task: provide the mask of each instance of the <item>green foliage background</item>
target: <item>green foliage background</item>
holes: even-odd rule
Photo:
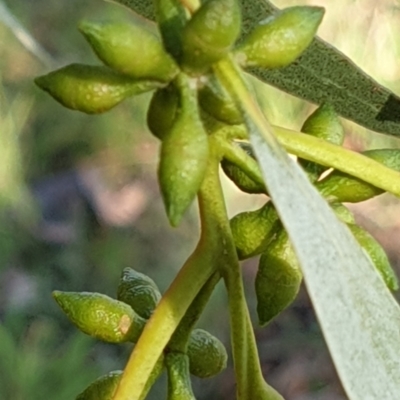
[[[0,398],[16,400],[31,399],[71,399],[96,377],[110,370],[123,368],[130,348],[98,343],[78,332],[68,323],[51,299],[52,289],[98,291],[114,296],[120,271],[129,266],[150,275],[164,291],[195,244],[198,228],[194,207],[178,229],[171,230],[165,216],[156,181],[157,141],[144,129],[144,111],[149,98],[143,95],[124,103],[105,115],[93,117],[66,110],[33,86],[33,78],[55,67],[72,62],[96,63],[96,59],[75,27],[83,18],[134,18],[121,7],[97,0],[59,2],[16,0],[2,3],[27,31],[23,32],[0,11]],[[344,399],[304,290],[295,305],[267,328],[256,330],[265,373],[269,375],[269,381],[288,399]],[[400,94],[398,59],[398,11],[395,1],[331,1],[275,1],[280,7],[303,3],[323,5],[328,9],[320,31],[321,36],[338,47],[381,83]],[[297,129],[313,107],[269,87],[260,94],[270,119],[275,124]],[[398,210],[398,201],[386,195],[363,206],[373,218],[369,219],[359,209],[359,218],[371,229],[374,220],[387,229],[397,229],[392,215]],[[360,150],[385,146],[400,147],[399,139],[369,132],[346,121],[347,146]],[[225,294],[219,289],[200,324],[228,343]],[[229,369],[206,384],[196,379],[194,387],[200,399],[234,398],[233,371]],[[255,208],[262,203],[262,197],[242,195],[227,181],[225,187],[231,215],[247,208]],[[253,285],[256,263],[252,261],[245,264],[245,276],[251,311],[255,310]],[[33,53],[18,40],[34,39],[46,50],[46,61],[38,50]],[[151,392],[154,399],[161,398],[162,383]],[[388,241],[387,246],[394,260],[397,255]],[[376,231],[382,242],[386,240],[381,231]]]

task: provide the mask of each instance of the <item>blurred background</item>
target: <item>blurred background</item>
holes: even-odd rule
[[[145,112],[150,96],[141,95],[100,116],[89,116],[65,109],[35,87],[32,79],[71,62],[98,63],[77,28],[79,21],[86,18],[135,18],[127,10],[117,5],[97,0],[80,1],[0,0],[0,399],[19,400],[71,400],[97,377],[109,371],[123,368],[131,348],[100,343],[77,331],[57,307],[51,296],[52,290],[95,291],[115,297],[120,274],[123,267],[131,267],[152,277],[164,292],[196,243],[198,234],[196,206],[192,208],[178,229],[169,228],[156,181],[158,143],[145,128]],[[306,293],[303,289],[295,303],[266,328],[257,328],[253,285],[258,260],[252,260],[242,265],[250,309],[254,321],[263,370],[269,382],[281,392],[287,400],[346,400],[332,364]],[[340,49],[379,82],[400,94],[399,41],[400,2],[392,0],[279,1],[274,4],[281,7],[303,3],[325,6],[327,10],[319,35]],[[384,195],[352,207],[360,224],[367,228],[385,247],[395,268],[399,269],[399,200],[390,195]],[[264,101],[271,122],[297,130],[316,107],[266,86]],[[216,335],[229,347],[229,332],[224,288],[219,286],[199,325]],[[199,399],[234,399],[235,391],[231,359],[229,368],[217,377],[206,381],[194,379],[194,389]],[[387,147],[400,147],[400,140],[365,130],[348,121],[343,121],[346,128],[346,146],[358,150]],[[228,180],[223,181],[230,215],[259,207],[266,199],[241,193]],[[166,398],[164,377],[151,392],[150,399]]]

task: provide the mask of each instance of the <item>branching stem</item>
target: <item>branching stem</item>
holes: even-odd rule
[[[156,363],[182,319],[197,295],[212,275],[216,273],[219,265],[224,262],[223,249],[221,245],[221,231],[226,231],[228,224],[224,200],[219,180],[219,157],[212,153],[206,175],[198,196],[202,231],[198,246],[186,262],[173,282],[161,300],[147,324],[131,355],[113,400],[139,400],[151,373]]]

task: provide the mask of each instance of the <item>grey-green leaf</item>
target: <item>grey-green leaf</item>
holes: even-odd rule
[[[254,68],[248,71],[263,81],[293,95],[318,104],[329,102],[338,114],[359,124],[369,129],[393,135],[400,135],[400,98],[377,82],[365,73],[348,58],[339,51],[321,39],[316,38],[305,52],[298,60],[287,67],[273,70]],[[248,33],[255,24],[276,12],[277,8],[266,0],[241,0],[242,8],[244,35]]]
[[[305,175],[293,161],[277,146],[271,132],[264,132],[248,117],[248,125],[251,130],[250,137],[272,199],[290,236],[303,271],[306,284],[327,343],[338,372],[350,400],[392,400],[398,397],[400,389],[400,310],[399,306],[372,265],[346,227],[335,218],[334,214],[327,204],[310,184]]]

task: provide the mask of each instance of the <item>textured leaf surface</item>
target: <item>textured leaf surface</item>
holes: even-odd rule
[[[372,130],[393,135],[400,135],[400,98],[368,76],[348,58],[339,51],[321,39],[316,38],[305,52],[297,61],[285,68],[272,70],[258,69],[248,70],[263,81],[291,94],[317,104],[325,102],[332,104],[336,112],[340,115]],[[278,9],[266,0],[240,0],[242,4],[244,35],[248,33],[255,24],[273,14]]]
[[[153,5],[153,0],[108,0],[111,2],[117,3],[122,5],[130,9],[143,17],[154,21],[155,19],[155,9]]]

